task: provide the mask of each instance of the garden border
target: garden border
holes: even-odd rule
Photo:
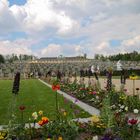
[[[87,112],[92,115],[99,115],[100,114],[100,110],[99,110],[96,108],[86,104],[86,103],[83,102],[75,98],[60,90],[56,91],[61,95],[65,97],[67,99],[71,101],[75,104],[79,106],[81,108]],[[51,88],[51,85],[47,83],[40,79],[38,79],[39,81]]]

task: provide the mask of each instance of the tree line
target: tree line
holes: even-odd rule
[[[15,61],[23,61],[36,59],[36,57],[32,55],[21,54],[19,55],[13,54],[9,55],[5,55],[5,56],[1,54],[0,55],[0,63],[5,63],[6,62],[13,63]]]
[[[113,55],[105,56],[101,54],[95,54],[94,59],[98,60],[107,61],[105,60],[116,61],[120,60],[125,61],[140,61],[140,53],[136,52],[138,51],[134,51],[130,53],[126,53],[122,54],[121,53]]]

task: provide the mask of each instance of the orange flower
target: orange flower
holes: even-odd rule
[[[90,94],[92,94],[92,92],[87,92]]]
[[[57,85],[52,85],[52,90],[56,91],[59,90],[60,90],[60,85],[59,84]]]
[[[50,120],[46,117],[42,117],[42,120],[44,124],[48,123],[49,121]]]
[[[43,121],[41,119],[39,122],[38,120],[38,123],[41,127],[43,125]]]
[[[43,126],[43,125],[48,123],[49,121],[50,120],[46,117],[42,117],[42,119],[37,123],[41,126]]]

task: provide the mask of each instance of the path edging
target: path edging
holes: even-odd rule
[[[60,90],[57,91],[57,92],[62,95],[67,99],[71,101],[75,104],[79,106],[81,108],[87,112],[92,115],[99,115],[100,114],[100,110],[96,109],[96,108],[86,104],[86,103],[83,102],[75,98]],[[51,88],[51,85],[47,83],[40,79],[38,79],[39,81]]]

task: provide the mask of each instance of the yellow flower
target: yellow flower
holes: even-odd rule
[[[45,139],[48,140],[52,140],[49,138]]]
[[[97,128],[101,128],[101,126],[99,125],[97,125]]]
[[[4,140],[4,137],[2,136],[0,136],[0,140]]]
[[[43,115],[43,111],[41,110],[37,113],[41,116]]]
[[[126,100],[127,98],[127,96],[125,95],[120,95],[119,99],[120,98],[122,100]]]
[[[0,132],[0,140],[5,140],[5,139],[7,136],[7,132],[2,132],[4,131]]]
[[[66,116],[67,114],[66,110],[65,112],[64,110],[63,115]]]
[[[60,136],[59,138],[58,136],[58,140],[62,140],[64,139]]]
[[[129,75],[130,80],[137,80],[138,78],[139,77],[135,75],[131,75],[130,77]]]
[[[99,116],[95,115],[94,114],[91,118],[91,122],[94,123],[98,123],[100,121]]]

